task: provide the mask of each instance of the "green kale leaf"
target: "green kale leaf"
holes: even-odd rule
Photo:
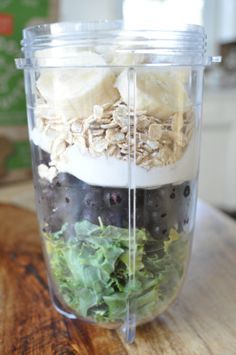
[[[80,316],[89,317],[97,321],[108,322],[121,322],[125,320],[127,310],[127,306],[141,318],[150,316],[158,312],[159,303],[170,299],[176,290],[182,278],[187,256],[188,245],[186,240],[172,228],[166,241],[153,239],[145,229],[137,229],[129,234],[127,229],[111,226],[95,225],[85,220],[75,223],[74,231],[68,239],[70,229],[67,224],[63,225],[60,231],[53,233],[44,233],[46,248],[49,258],[50,271],[54,285],[61,300],[75,313]],[[136,258],[131,266],[130,255],[130,245]]]

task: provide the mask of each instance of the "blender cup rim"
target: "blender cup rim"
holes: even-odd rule
[[[47,34],[52,35],[75,32],[108,31],[110,32],[123,30],[135,33],[136,32],[170,32],[201,33],[205,34],[205,30],[203,26],[196,24],[190,24],[186,23],[182,24],[163,26],[158,26],[152,23],[151,24],[147,23],[141,27],[127,25],[123,20],[100,20],[96,21],[66,21],[50,23],[42,24],[35,25],[27,27],[23,30],[24,36],[25,38],[28,34],[39,36],[41,31],[42,35]]]
[[[22,46],[26,51],[30,46],[34,49],[45,47],[48,45],[52,45],[51,41],[54,40],[53,46],[57,46],[61,44],[57,41],[73,44],[75,43],[79,44],[93,40],[101,44],[105,44],[109,45],[115,41],[122,46],[128,45],[132,42],[136,47],[143,45],[142,40],[149,44],[156,46],[155,40],[162,41],[170,41],[166,45],[169,49],[173,49],[177,43],[179,49],[185,50],[188,49],[204,52],[206,47],[206,36],[204,27],[197,25],[185,24],[177,26],[159,27],[149,24],[140,28],[127,26],[123,21],[118,20],[116,21],[105,21],[83,22],[60,22],[48,24],[35,25],[24,29],[23,34]]]
[[[113,49],[115,53],[131,53],[134,55],[145,54],[150,55],[155,58],[146,63],[134,63],[133,67],[179,66],[203,66],[211,64],[214,61],[212,57],[206,57],[206,34],[203,26],[192,24],[184,24],[176,26],[158,27],[151,24],[140,28],[127,26],[122,20],[107,21],[81,22],[60,22],[48,24],[42,24],[29,27],[23,30],[23,34],[22,47],[23,57],[16,60],[17,69],[35,68],[86,67],[130,67],[130,65],[124,65],[121,61],[114,64],[107,63],[100,65],[89,65],[86,63],[79,66],[74,57],[64,51],[63,55],[55,53],[38,58],[36,53],[43,50],[52,49],[73,47],[87,51],[96,51],[96,47],[103,52]]]

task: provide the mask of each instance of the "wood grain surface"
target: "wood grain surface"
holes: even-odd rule
[[[199,204],[194,246],[190,268],[184,287],[177,301],[158,319],[137,329],[137,335],[134,345],[125,344],[118,332],[103,329],[77,320],[73,321],[67,319],[60,315],[53,309],[48,293],[46,274],[41,252],[36,219],[34,213],[20,208],[8,205],[0,205],[0,355],[7,355],[13,354],[22,355],[48,355],[52,354],[67,355],[77,354],[86,355],[152,355],[156,354],[173,355],[209,354],[222,355],[236,355],[236,223],[217,211],[210,208],[203,204]]]

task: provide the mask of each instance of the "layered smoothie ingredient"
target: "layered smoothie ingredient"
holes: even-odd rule
[[[138,324],[153,318],[165,309],[175,297],[182,283],[190,247],[190,237],[193,228],[194,202],[196,197],[195,134],[195,110],[188,90],[189,70],[178,68],[133,68],[133,78],[131,83],[128,69],[123,66],[129,60],[136,63],[134,54],[122,59],[119,67],[113,55],[110,60],[113,66],[107,66],[103,55],[90,51],[68,48],[68,54],[76,66],[41,70],[36,78],[37,89],[34,110],[35,124],[30,133],[36,163],[35,172],[38,181],[36,191],[43,238],[48,262],[53,293],[64,312],[105,324],[113,323],[118,326],[125,321],[129,303],[129,311],[136,314]],[[48,50],[36,54],[39,59],[49,60],[55,53]],[[63,53],[58,50],[58,60],[63,60]],[[140,57],[137,62],[145,62],[145,57]]]
[[[132,159],[134,157],[134,147],[136,144],[136,165],[148,169],[155,167],[173,164],[182,157],[192,137],[193,123],[193,112],[181,113],[175,113],[163,122],[163,121],[156,116],[148,115],[143,111],[137,111],[135,119],[136,129],[136,136],[128,126],[135,124],[130,119],[128,106],[120,100],[110,107],[95,105],[93,109],[93,113],[87,118],[81,120],[75,119],[65,123],[59,113],[52,117],[48,106],[36,111],[38,125],[37,129],[47,138],[50,143],[48,149],[52,156],[52,164],[57,166],[63,156],[65,157],[72,146],[77,146],[82,153],[88,153],[93,157],[103,156],[110,157],[114,157],[119,160],[128,161],[129,151]],[[33,131],[33,138],[35,134]]]
[[[183,276],[188,249],[187,238],[178,234],[175,230],[171,229],[167,239],[161,242],[153,239],[145,229],[136,229],[136,268],[134,284],[130,282],[129,249],[129,234],[127,229],[112,226],[96,225],[85,220],[74,224],[73,229],[68,232],[69,227],[64,224],[61,230],[54,233],[44,233],[45,241],[51,267],[51,272],[55,285],[56,295],[61,302],[66,304],[68,310],[79,316],[88,317],[96,321],[121,323],[125,320],[128,300],[132,300],[130,310],[136,312],[138,322],[152,317],[163,304],[171,301],[176,293]]]
[[[114,88],[115,80],[115,76],[111,70],[107,67],[98,69],[97,66],[105,66],[106,64],[102,56],[89,51],[87,52],[79,51],[74,53],[74,57],[76,60],[77,69],[65,68],[61,69],[42,70],[36,84],[40,95],[48,104],[49,111],[55,108],[56,112],[60,112],[60,118],[64,118],[64,122],[72,118],[83,118],[92,114],[94,104],[101,105],[107,103],[107,102],[112,103],[117,100],[119,96],[118,91]],[[44,55],[48,56],[48,50]]]
[[[162,70],[158,71],[154,69],[142,69],[142,71],[137,71],[135,86],[136,84],[136,96],[135,98],[137,110],[143,110],[163,120],[167,119],[176,113],[183,113],[189,111],[191,108],[191,103],[179,75],[178,70]],[[115,85],[118,89],[123,101],[128,104],[129,100],[129,92],[127,88],[129,84],[129,76],[127,68],[118,77]]]

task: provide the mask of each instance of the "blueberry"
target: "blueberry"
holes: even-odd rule
[[[187,185],[184,190],[184,197],[188,197],[190,194],[190,187],[191,186]]]
[[[184,219],[184,225],[188,224],[189,222],[189,218],[188,217]]]
[[[100,198],[101,192],[99,190],[91,188],[91,190],[85,194],[84,201],[83,201],[85,208],[90,208],[95,209],[93,208],[101,207],[100,202]]]
[[[112,205],[119,205],[122,201],[122,199],[120,195],[118,194],[120,193],[113,192],[110,194],[110,198],[109,198],[111,206]]]
[[[136,205],[142,207],[144,206],[145,192],[143,189],[137,189],[136,192]]]
[[[122,208],[128,207],[128,190],[126,189],[115,189],[109,188],[111,189],[106,188],[105,191],[102,187],[101,190],[103,194],[104,207],[107,208],[113,208],[116,210]],[[132,196],[131,198],[131,203],[132,201]],[[103,203],[102,200],[101,203]]]

